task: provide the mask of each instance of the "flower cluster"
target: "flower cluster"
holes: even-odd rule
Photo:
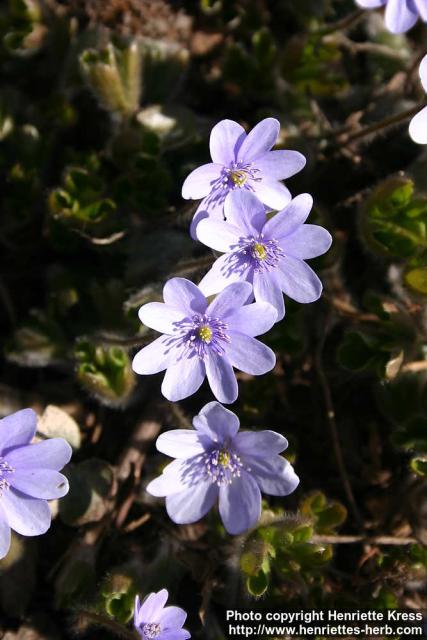
[[[24,536],[39,536],[49,529],[51,521],[51,513],[47,500],[58,499],[67,494],[69,488],[67,478],[59,472],[69,461],[71,456],[71,446],[61,438],[53,438],[34,444],[30,444],[36,432],[37,418],[33,410],[25,409],[0,420],[0,558],[5,557],[9,550],[12,530]]]
[[[373,9],[385,6],[385,22],[388,30],[395,34],[404,33],[413,27],[419,18],[427,23],[427,0],[356,0],[357,4],[363,8],[368,9]]]

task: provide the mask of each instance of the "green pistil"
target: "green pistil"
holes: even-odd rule
[[[225,468],[227,468],[229,465],[231,457],[228,451],[221,451],[218,456],[218,464]]]
[[[247,174],[245,171],[241,170],[235,170],[230,172],[230,178],[231,180],[236,186],[241,187],[244,185],[247,180]]]
[[[198,335],[201,340],[206,343],[210,343],[212,339],[213,333],[212,329],[210,327],[206,326],[201,326],[198,330]]]
[[[267,256],[267,252],[265,247],[263,244],[259,243],[255,243],[253,246],[253,253],[254,257],[260,260],[264,260]]]

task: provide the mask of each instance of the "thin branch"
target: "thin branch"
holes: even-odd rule
[[[417,539],[412,537],[379,536],[368,537],[361,535],[313,535],[311,542],[318,544],[352,544],[359,543],[373,545],[387,545],[394,546],[416,544],[418,543]]]
[[[321,35],[325,35],[337,31],[347,30],[352,27],[356,25],[364,16],[366,12],[364,10],[360,9],[341,19],[324,27],[317,32]]]
[[[112,619],[93,611],[81,610],[75,613],[77,617],[81,623],[83,618],[85,622],[93,625],[102,626],[109,629],[114,633],[128,640],[136,640],[137,636],[134,632]]]
[[[400,124],[412,117],[422,109],[426,103],[422,103],[406,111],[394,115],[360,129],[352,133],[341,133],[336,139],[337,142],[341,144],[346,144],[378,132],[394,125]]]

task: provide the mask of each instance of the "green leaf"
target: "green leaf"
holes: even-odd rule
[[[423,456],[425,457],[417,457],[413,458],[410,462],[410,466],[413,471],[418,475],[422,477],[427,478],[427,456]]]
[[[255,597],[259,597],[263,595],[267,591],[269,583],[268,576],[261,570],[254,576],[249,577],[246,582],[248,591],[251,595]]]

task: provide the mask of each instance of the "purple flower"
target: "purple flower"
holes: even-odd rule
[[[148,303],[139,309],[139,317],[144,324],[164,334],[135,355],[132,366],[136,373],[146,375],[166,370],[161,392],[168,400],[177,401],[189,396],[198,390],[206,375],[213,394],[223,403],[233,403],[239,394],[233,367],[253,375],[261,375],[271,370],[275,364],[275,355],[271,349],[254,338],[268,331],[275,323],[276,313],[271,305],[263,303],[246,304],[253,296],[250,283],[235,283],[225,288],[210,304],[199,288],[191,282],[182,278],[173,278],[166,283],[163,290],[164,303]]]
[[[427,0],[356,0],[357,4],[363,8],[370,9],[381,7],[386,5],[385,14],[385,22],[388,30],[396,34],[404,33],[413,27],[419,16],[425,23],[427,20]]]
[[[35,536],[43,534],[49,529],[51,522],[51,513],[47,500],[62,498],[69,490],[67,478],[58,472],[70,459],[72,451],[68,443],[61,438],[52,438],[36,444],[29,444],[36,433],[37,419],[35,412],[30,409],[25,409],[0,420],[0,559],[7,555],[10,545],[11,529],[24,536]]]
[[[304,223],[312,207],[312,197],[307,194],[298,195],[281,211],[268,220],[263,206],[254,195],[244,190],[232,193],[225,206],[227,222],[210,219],[201,220],[198,226],[198,235],[201,242],[218,251],[225,252],[215,263],[200,283],[200,289],[208,296],[219,291],[232,282],[239,281],[247,281],[253,284],[255,298],[257,302],[268,302],[277,310],[277,321],[284,317],[285,310],[282,292],[298,302],[307,303],[317,300],[321,294],[322,283],[312,269],[306,264],[305,259],[313,258],[326,252],[330,247],[332,239],[328,231],[319,226]]]
[[[156,593],[152,593],[141,603],[138,595],[135,600],[134,621],[134,625],[142,640],[185,640],[192,637],[186,629],[182,628],[187,616],[186,612],[181,608],[174,606],[165,607],[169,595],[167,590],[164,589]]]
[[[287,439],[273,431],[239,431],[239,421],[236,415],[217,402],[211,402],[205,406],[193,420],[194,430],[181,429],[169,431],[160,435],[156,444],[158,451],[177,459],[167,465],[161,476],[148,483],[147,490],[150,494],[159,497],[166,497],[166,508],[169,516],[176,524],[185,524],[199,521],[212,507],[219,498],[219,511],[226,530],[231,534],[240,534],[256,524],[261,514],[261,492],[276,496],[285,496],[293,492],[299,484],[299,480],[292,467],[287,460],[278,454],[288,447]]]
[[[412,120],[409,127],[409,132],[413,141],[419,144],[427,144],[427,107],[424,107]],[[420,66],[419,73],[424,90],[427,92],[427,54],[423,59]]]
[[[275,118],[266,118],[259,123],[247,134],[237,122],[230,120],[222,120],[212,130],[210,138],[210,151],[213,162],[195,169],[185,180],[182,190],[182,197],[186,199],[203,199],[193,219],[191,230],[192,237],[197,238],[196,226],[200,220],[207,217],[222,218],[224,205],[230,193],[240,189],[252,191],[269,209],[278,210],[284,207],[291,199],[289,191],[280,181],[298,173],[305,165],[306,161],[303,155],[295,151],[271,150],[277,140],[280,130],[280,124]]]

